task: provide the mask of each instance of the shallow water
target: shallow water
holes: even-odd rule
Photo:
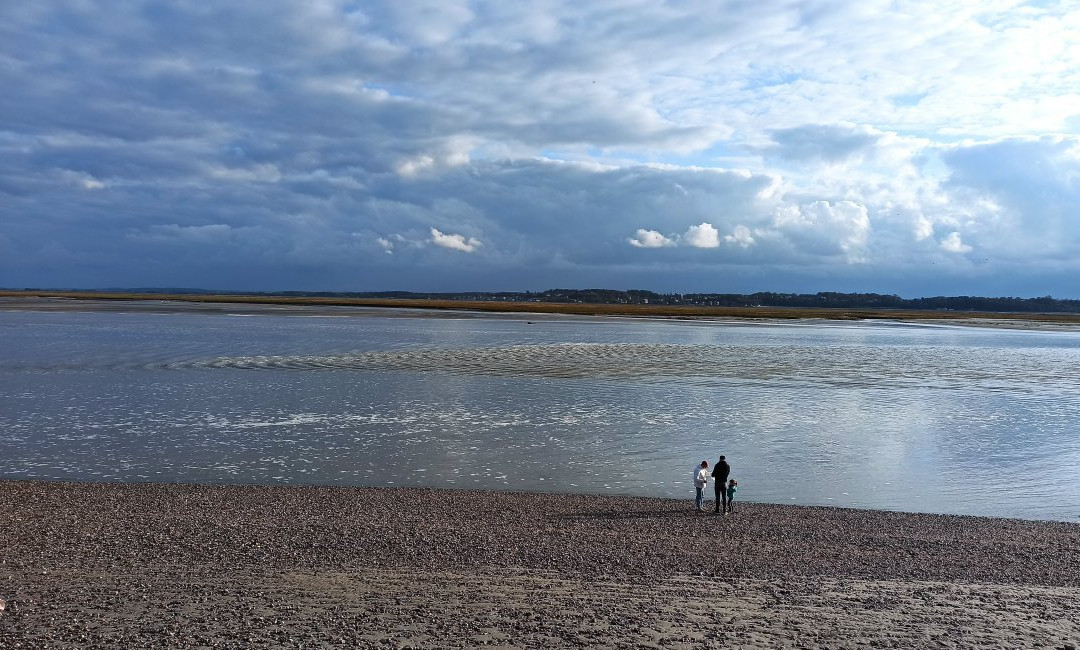
[[[0,477],[82,480],[397,485],[618,493],[692,498],[691,470],[698,461],[727,454],[740,485],[739,499],[1080,521],[1080,334],[895,323],[734,323],[529,316],[422,316],[371,310],[239,310],[234,314],[132,306],[129,311],[0,311]]]

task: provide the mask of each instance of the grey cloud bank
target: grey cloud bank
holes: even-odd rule
[[[1080,17],[1067,3],[909,3],[902,12],[890,3],[763,2],[717,9],[643,2],[540,3],[522,7],[502,3],[236,2],[217,8],[203,4],[43,2],[0,5],[0,287],[180,286],[262,290],[515,290],[599,286],[667,291],[875,291],[912,296],[950,294],[1080,297],[1080,71]]]

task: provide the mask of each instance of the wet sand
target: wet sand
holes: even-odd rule
[[[878,309],[866,308],[726,307],[665,305],[639,305],[407,299],[382,299],[184,294],[140,294],[122,293],[0,290],[0,310],[61,312],[88,311],[158,313],[206,313],[401,317],[430,317],[523,318],[598,317],[729,322],[852,321],[875,320],[932,324],[1057,331],[1077,331],[1080,327],[1080,314],[1062,313],[1013,312],[1009,313]]]
[[[1076,647],[1080,640],[1080,524],[741,503],[729,517],[697,513],[687,501],[622,497],[371,488],[211,486],[164,484],[88,484],[0,481],[0,529],[5,546],[0,565],[0,596],[8,602],[0,617],[0,648],[125,647],[612,647]]]

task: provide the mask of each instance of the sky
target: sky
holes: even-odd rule
[[[38,0],[0,3],[0,288],[174,287],[272,291],[499,291],[589,288],[718,293],[860,291],[918,296],[963,295],[1080,297],[1080,1],[687,1],[627,0],[502,2],[301,0],[154,1]]]

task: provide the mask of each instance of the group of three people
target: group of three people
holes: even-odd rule
[[[714,479],[715,503],[714,514],[733,512],[732,502],[737,489],[738,482],[734,479],[729,479],[731,469],[724,455],[721,455],[710,476]],[[696,507],[698,511],[705,511],[704,502],[704,490],[707,485],[710,475],[708,470],[709,464],[707,460],[702,460],[699,466],[695,468],[694,481],[696,492]]]

